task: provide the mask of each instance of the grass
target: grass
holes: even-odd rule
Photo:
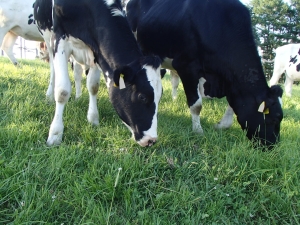
[[[86,117],[88,102],[88,95],[84,80],[83,96],[77,102],[73,92],[64,114],[65,129],[62,144],[58,147],[47,147],[45,143],[56,105],[47,103],[45,97],[49,76],[48,64],[36,60],[21,60],[21,68],[15,68],[6,58],[0,57],[0,224],[139,224],[190,224],[300,224],[300,125],[300,87],[294,85],[292,98],[284,97],[284,118],[281,131],[281,142],[271,151],[266,152],[253,148],[251,143],[245,136],[236,120],[231,129],[220,131],[213,130],[213,124],[220,120],[226,107],[225,99],[205,100],[201,116],[201,121],[206,135],[201,137],[192,132],[191,120],[182,87],[180,86],[178,99],[174,102],[171,97],[171,87],[168,76],[163,80],[164,92],[159,109],[159,141],[155,146],[148,148],[141,148],[130,138],[131,134],[116,115],[108,99],[107,91],[103,79],[98,97],[98,106],[100,117],[100,126],[94,127],[87,123]]]

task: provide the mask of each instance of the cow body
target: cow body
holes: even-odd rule
[[[2,0],[0,3],[0,40],[1,48],[6,54],[14,65],[19,64],[13,53],[13,47],[18,37],[19,36],[27,40],[34,41],[43,41],[43,38],[39,32],[37,27],[33,24],[28,24],[28,20],[29,16],[33,13],[33,6],[34,0],[21,0],[23,1],[15,0]]]
[[[50,37],[51,48],[53,52],[53,62],[55,73],[55,91],[56,111],[50,129],[47,144],[52,145],[58,144],[62,141],[63,125],[62,116],[65,104],[69,99],[71,88],[67,67],[67,60],[72,55],[76,61],[84,65],[89,71],[87,78],[87,85],[90,97],[88,113],[88,120],[93,124],[99,124],[99,119],[96,98],[99,86],[100,68],[101,67],[108,85],[110,101],[121,119],[131,131],[136,141],[142,146],[151,146],[157,140],[157,117],[158,103],[161,97],[162,89],[160,74],[160,58],[153,56],[143,57],[122,10],[121,0],[79,0],[75,1],[59,0],[37,0],[35,4],[34,15],[38,25],[43,34]],[[53,26],[53,35],[50,34]],[[53,21],[52,18],[52,8],[53,10]]]
[[[285,85],[284,83],[286,95],[290,97],[292,96],[292,86],[294,81],[300,81],[300,44],[289,44],[277,48],[275,52],[276,52],[274,63],[273,75],[270,81],[270,85],[276,85],[278,82],[283,73],[285,72],[286,77],[285,78]]]
[[[201,96],[199,90],[199,78],[205,78],[205,94],[214,97],[226,97],[229,104],[232,108],[242,128],[246,130],[248,139],[258,138],[262,144],[273,145],[279,137],[280,125],[282,118],[282,110],[279,98],[281,97],[282,91],[277,85],[270,89],[267,84],[252,33],[251,21],[248,9],[237,0],[205,0],[201,1],[191,0],[183,1],[175,0],[131,0],[127,5],[127,14],[133,31],[137,33],[137,40],[145,54],[157,54],[164,60],[171,59],[171,65],[177,72],[182,82],[192,117],[193,131],[202,132],[199,115],[202,105]],[[258,111],[260,104],[264,107]]]

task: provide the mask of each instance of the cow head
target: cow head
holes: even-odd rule
[[[240,98],[239,103],[235,104],[234,108],[233,108],[237,115],[237,119],[242,128],[246,130],[246,136],[250,139],[258,140],[262,145],[270,147],[275,144],[279,140],[280,136],[280,124],[283,117],[282,104],[281,98],[282,96],[282,90],[279,86],[275,85],[268,89],[268,92],[264,98],[254,98],[249,96],[245,98]]]
[[[128,65],[122,67],[115,70],[113,79],[114,85],[110,89],[110,99],[119,116],[132,133],[135,140],[142,146],[150,146],[156,142],[157,138],[157,118],[158,104],[162,94],[162,89],[160,67],[161,60],[156,57],[149,56],[144,58],[140,61],[136,61]]]

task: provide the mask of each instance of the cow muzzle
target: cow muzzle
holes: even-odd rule
[[[157,140],[157,138],[155,138],[148,136],[144,136],[142,139],[137,142],[140,146],[145,147],[149,147],[155,144]]]

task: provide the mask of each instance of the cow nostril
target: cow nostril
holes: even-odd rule
[[[151,146],[155,144],[157,142],[155,140],[151,140],[151,138],[148,142],[148,146]]]

